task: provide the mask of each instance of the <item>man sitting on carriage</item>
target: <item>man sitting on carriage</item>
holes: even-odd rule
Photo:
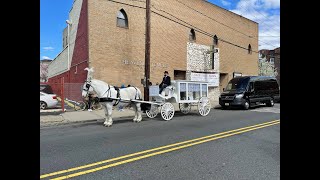
[[[163,79],[159,86],[160,89],[159,94],[161,94],[161,92],[162,92],[165,87],[166,89],[166,87],[171,85],[171,79],[167,70],[166,72],[165,70]]]

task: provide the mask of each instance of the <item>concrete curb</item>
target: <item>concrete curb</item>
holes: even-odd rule
[[[48,113],[48,115],[44,115],[44,112],[40,117],[40,124],[41,126],[50,125],[65,124],[78,123],[82,123],[95,121],[99,121],[99,120],[103,121],[105,119],[104,114],[104,110],[95,110],[91,112],[83,111],[77,111],[65,112],[59,111],[62,113],[56,114],[52,114]],[[134,114],[132,110],[127,109],[123,112],[118,112],[114,109],[113,115],[113,119],[129,119],[133,118]],[[213,106],[212,104],[212,109],[215,109],[220,107],[220,105],[218,105],[214,104]],[[149,118],[145,115],[147,114],[142,114],[143,118]],[[181,110],[177,107],[175,107],[176,112]],[[53,113],[59,113],[57,112],[50,112]],[[159,113],[158,116],[160,115],[161,116]]]

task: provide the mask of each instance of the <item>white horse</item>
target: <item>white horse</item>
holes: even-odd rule
[[[119,94],[118,92],[114,86],[111,86],[104,82],[96,79],[91,79],[93,80],[86,81],[84,84],[82,92],[82,97],[87,97],[90,91],[95,91],[100,100],[101,105],[104,107],[106,118],[104,124],[104,125],[109,127],[113,124],[112,115],[112,107],[115,106],[115,107],[122,106],[122,107],[131,106],[133,107],[135,112],[135,116],[133,120],[133,122],[139,122],[142,120],[141,111],[141,103],[129,101],[127,100],[135,100],[140,99],[141,101],[141,92],[139,89],[134,87],[130,87],[119,89]],[[109,99],[111,98],[120,98],[125,100],[120,100]]]
[[[108,127],[112,125],[113,124],[112,115],[112,107],[115,106],[115,107],[122,106],[122,107],[131,106],[133,107],[135,112],[135,116],[133,120],[133,122],[139,122],[142,120],[141,111],[141,103],[129,101],[132,100],[141,100],[141,92],[138,88],[134,87],[130,87],[119,89],[119,91],[117,91],[115,87],[108,84],[100,80],[95,79],[87,78],[87,80],[84,84],[82,92],[82,97],[84,98],[88,96],[89,92],[94,91],[100,99],[100,102],[103,107],[105,111],[106,118],[104,124],[104,125]],[[118,101],[120,100],[109,99],[112,98],[120,98],[125,100]],[[87,68],[84,70],[88,70],[88,74],[91,72]]]

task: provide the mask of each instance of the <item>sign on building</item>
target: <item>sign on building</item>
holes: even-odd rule
[[[210,83],[207,85],[217,87],[219,86],[219,73],[193,73],[192,71],[191,76],[191,81],[204,81]]]

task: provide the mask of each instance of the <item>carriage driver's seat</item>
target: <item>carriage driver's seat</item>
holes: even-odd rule
[[[161,92],[161,96],[162,96],[166,98],[171,98],[173,95],[173,90],[175,88],[171,85],[169,86],[168,86]]]

